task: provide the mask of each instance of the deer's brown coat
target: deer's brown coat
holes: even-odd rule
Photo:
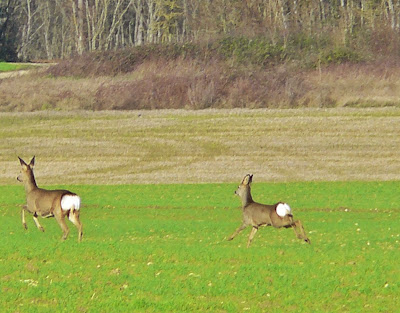
[[[260,226],[272,226],[276,228],[280,228],[282,227],[289,228],[289,227],[293,228],[297,237],[309,243],[311,242],[306,235],[304,229],[300,220],[294,221],[292,214],[288,214],[281,218],[277,213],[276,210],[277,205],[282,202],[271,205],[261,204],[253,201],[251,194],[250,184],[251,184],[253,175],[249,174],[245,176],[235,192],[241,199],[243,212],[243,222],[227,240],[231,240],[244,229],[248,226],[253,226],[248,239],[247,247],[249,247],[253,239],[255,234]]]
[[[81,241],[82,237],[82,225],[79,218],[80,210],[78,209],[62,210],[61,205],[61,200],[64,195],[77,195],[67,190],[48,190],[40,188],[37,186],[33,172],[35,157],[33,157],[29,164],[20,158],[21,170],[20,175],[17,177],[18,181],[23,182],[24,184],[26,195],[26,205],[23,206],[21,214],[22,216],[22,222],[25,229],[27,229],[27,225],[25,219],[25,211],[33,214],[33,218],[36,225],[39,230],[44,231],[44,229],[40,224],[38,220],[38,216],[45,218],[50,217],[54,217],[60,226],[63,232],[62,240],[64,240],[68,237],[69,229],[65,221],[66,215],[72,223],[78,228],[78,241]]]

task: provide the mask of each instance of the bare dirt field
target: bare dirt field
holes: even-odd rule
[[[112,112],[90,112],[86,111],[66,112],[0,113],[0,184],[17,184],[16,177],[19,171],[18,155],[28,161],[36,154],[36,175],[38,184],[113,184],[237,182],[247,173],[253,173],[256,181],[284,182],[297,181],[400,180],[400,109],[392,108],[360,109],[337,108],[329,109],[243,110],[218,110],[188,111],[180,110]]]

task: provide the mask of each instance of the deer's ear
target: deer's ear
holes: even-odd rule
[[[29,166],[32,168],[34,166],[35,160],[35,155],[31,160]]]
[[[242,184],[245,185],[249,185],[251,183],[252,179],[252,176],[254,175],[247,174],[243,179]]]
[[[18,156],[18,158],[20,162],[21,166],[27,166],[27,165],[23,159]]]
[[[252,173],[249,177],[249,181],[248,184],[252,183],[253,174]]]

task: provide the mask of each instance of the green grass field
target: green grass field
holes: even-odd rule
[[[76,229],[68,222],[71,232],[67,241],[61,242],[61,231],[54,219],[40,220],[47,231],[43,234],[37,230],[32,219],[28,218],[28,230],[23,229],[20,219],[20,208],[24,201],[23,185],[0,185],[0,212],[2,220],[0,254],[0,306],[3,312],[340,312],[396,312],[400,304],[400,273],[398,263],[400,256],[400,208],[398,199],[399,181],[382,182],[328,182],[254,183],[252,188],[254,200],[267,203],[285,200],[291,204],[295,217],[301,219],[312,243],[308,245],[295,238],[293,231],[289,229],[262,228],[257,234],[250,248],[245,248],[250,228],[230,242],[225,240],[241,222],[239,199],[232,194],[238,184],[170,184],[148,185],[86,185],[52,186],[52,188],[65,187],[80,194],[83,201],[81,219],[84,225],[84,240],[78,245]]]
[[[32,67],[33,66],[25,63],[16,63],[0,62],[0,72],[4,72],[20,70],[24,70]]]
[[[380,109],[232,110],[113,112],[68,112],[0,113],[0,120],[0,292],[0,312],[313,312],[397,312],[400,305],[400,273],[398,262],[400,255],[399,197],[400,181],[400,110],[393,108]],[[54,219],[41,220],[45,233],[37,230],[31,217],[27,219],[29,230],[23,230],[19,211],[25,200],[24,187],[15,180],[20,168],[17,155],[28,161],[36,154],[35,173],[39,187],[71,189],[83,198],[81,218],[84,228],[83,242],[78,245],[76,229],[68,222],[71,232],[67,241],[61,242],[61,230]],[[250,249],[245,248],[250,228],[230,242],[226,240],[241,223],[240,200],[232,194],[246,173],[254,173],[253,196],[256,201],[270,204],[282,200],[290,204],[296,218],[301,219],[312,244],[308,245],[297,239],[291,229],[262,228],[256,235]],[[44,102],[39,91],[37,101]]]

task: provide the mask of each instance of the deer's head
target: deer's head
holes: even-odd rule
[[[20,173],[17,177],[17,180],[21,182],[27,181],[29,178],[33,176],[33,169],[35,161],[35,157],[32,158],[29,164],[27,164],[24,160],[19,157],[18,156],[21,165],[21,169]]]
[[[238,187],[236,191],[235,190],[235,194],[241,197],[250,189],[250,183],[251,185],[253,175],[251,174],[247,174],[243,179],[241,183]]]

